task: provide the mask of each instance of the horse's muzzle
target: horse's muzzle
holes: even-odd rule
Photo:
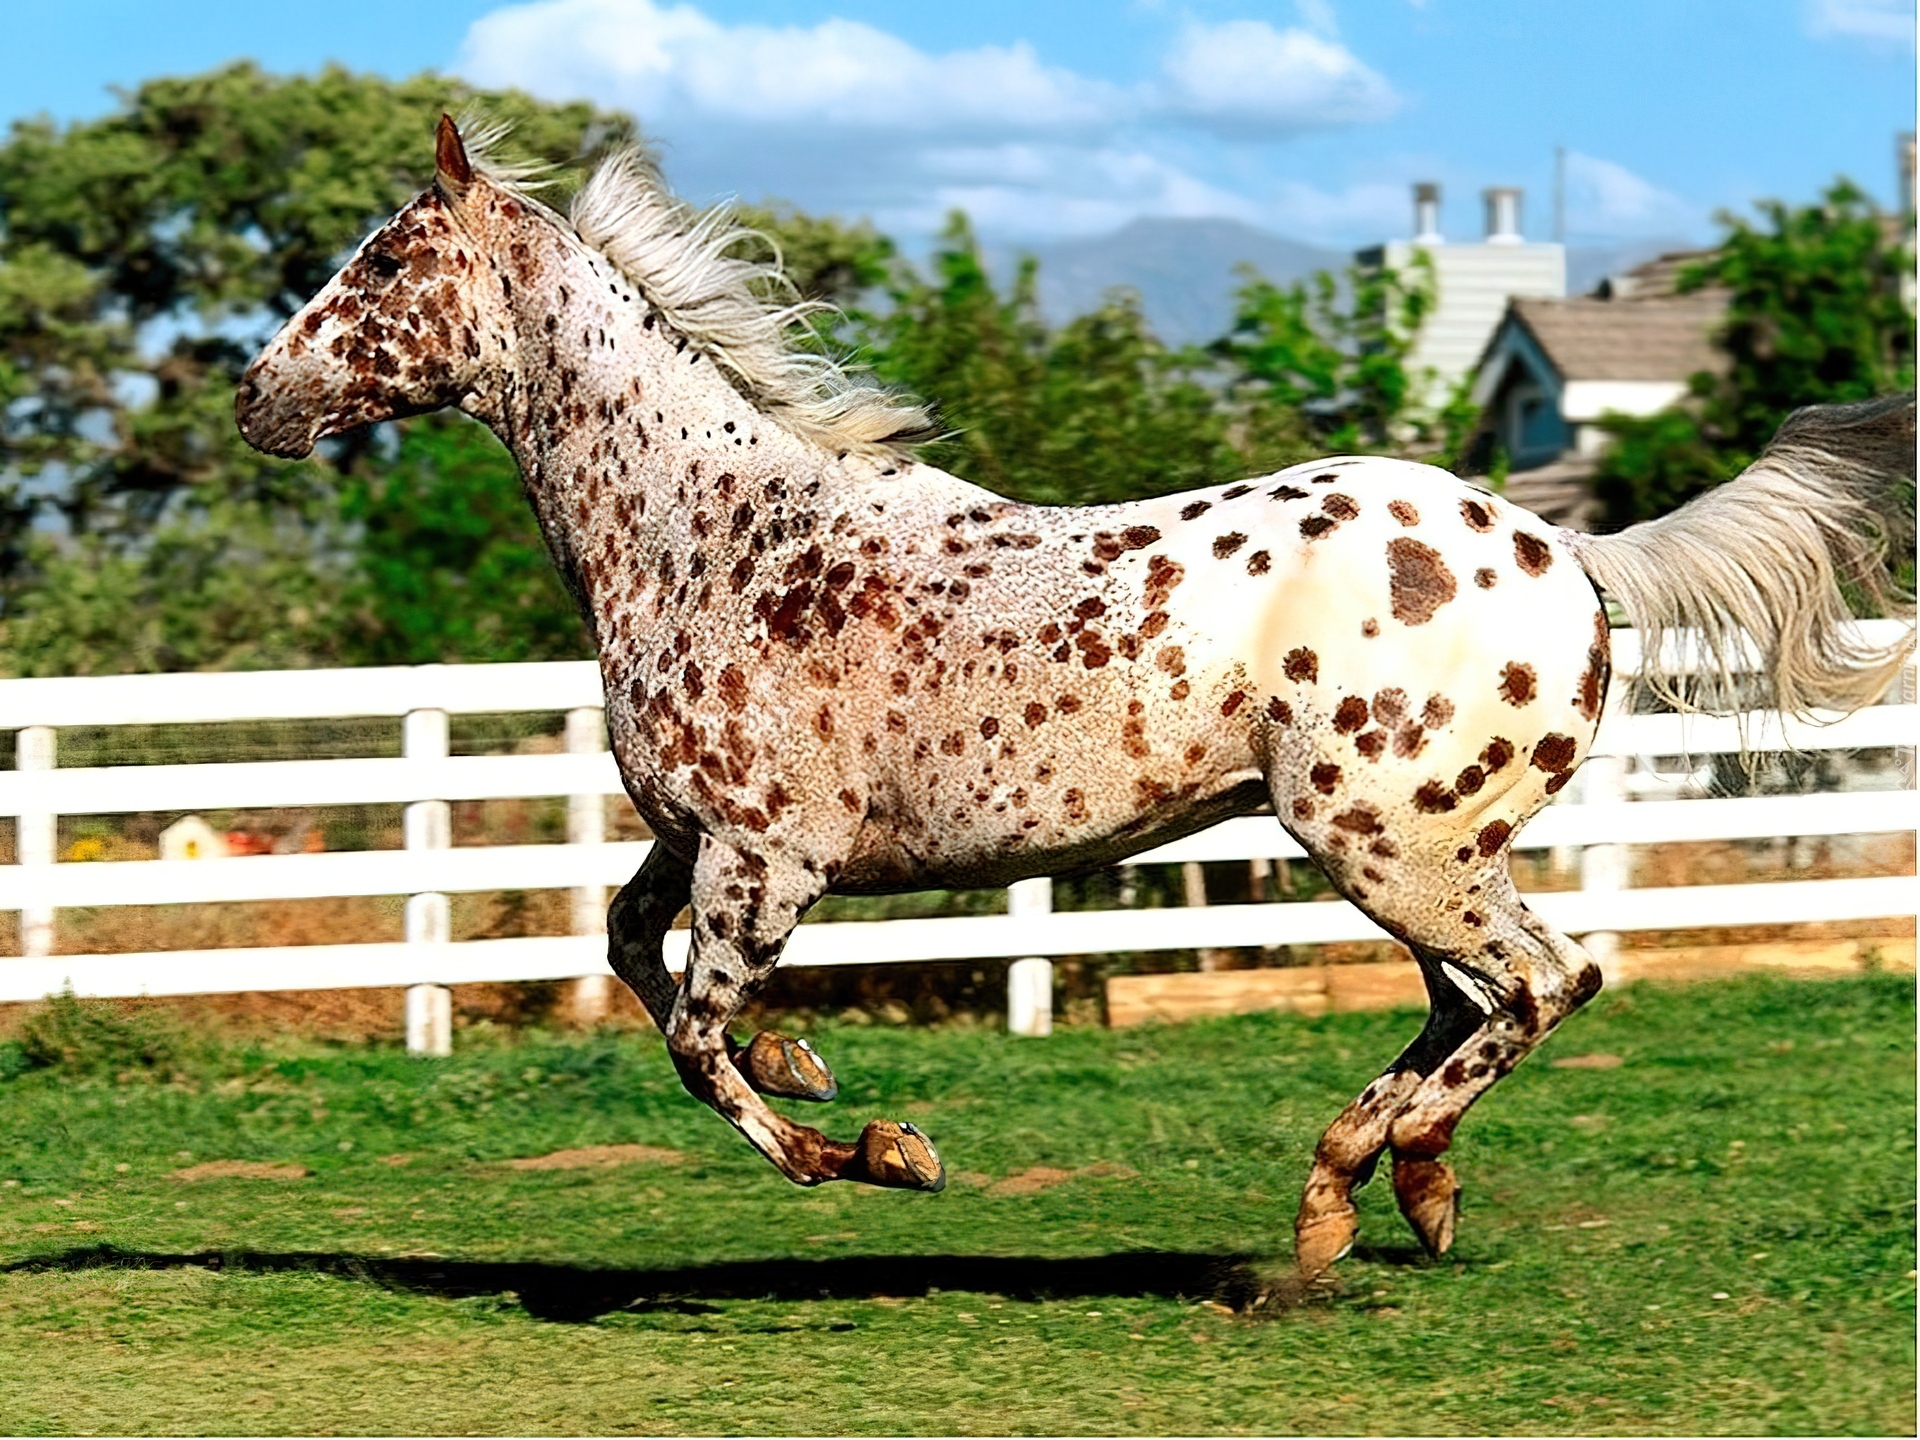
[[[311,453],[316,439],[314,417],[293,401],[284,388],[262,385],[257,361],[244,375],[236,391],[234,405],[236,425],[241,435],[251,446],[268,454],[293,459],[304,458]]]

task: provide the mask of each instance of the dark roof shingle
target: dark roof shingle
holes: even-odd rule
[[[1720,372],[1727,358],[1711,341],[1729,303],[1724,291],[1706,290],[1684,295],[1663,295],[1627,300],[1514,298],[1509,312],[1526,327],[1564,380],[1684,381],[1697,371]]]

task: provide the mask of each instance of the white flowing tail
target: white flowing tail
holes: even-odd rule
[[[1790,414],[1760,457],[1739,476],[1668,515],[1611,536],[1565,536],[1589,576],[1623,607],[1642,636],[1645,684],[1679,709],[1719,713],[1764,706],[1804,717],[1817,710],[1851,712],[1880,698],[1913,648],[1913,629],[1885,647],[1867,643],[1848,624],[1857,609],[1911,620],[1914,598],[1899,587],[1888,570],[1889,551],[1912,540],[1916,401],[1912,394],[1859,404],[1808,407]],[[1758,686],[1742,660],[1750,643],[1762,659]],[[1667,631],[1689,630],[1693,642],[1677,647],[1662,645]]]

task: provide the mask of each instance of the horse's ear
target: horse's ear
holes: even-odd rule
[[[442,188],[455,197],[473,180],[473,169],[458,129],[451,116],[443,112],[438,123],[436,142],[436,165],[437,179]]]

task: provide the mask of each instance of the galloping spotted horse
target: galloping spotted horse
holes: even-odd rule
[[[1798,412],[1746,474],[1670,517],[1604,539],[1568,533],[1446,472],[1392,459],[1340,456],[1225,486],[1122,505],[1053,509],[1014,503],[912,459],[929,417],[786,341],[798,312],[765,301],[774,269],[733,258],[741,232],[675,201],[646,157],[627,153],[600,166],[562,219],[441,120],[435,183],[379,230],[252,363],[236,399],[239,428],[260,449],[300,457],[322,436],[451,405],[489,425],[515,456],[553,556],[598,644],[612,744],[629,794],[659,840],[609,912],[610,962],[656,1019],[685,1085],[801,1186],[839,1179],[930,1191],[945,1183],[933,1144],[911,1125],[875,1120],[850,1144],[776,1114],[762,1096],[831,1100],[834,1077],[808,1043],[764,1031],[739,1045],[727,1028],[821,895],[985,886],[1104,865],[1268,803],[1335,886],[1417,956],[1431,999],[1425,1029],[1334,1121],[1317,1148],[1296,1224],[1296,1265],[1312,1277],[1344,1253],[1356,1231],[1352,1195],[1387,1151],[1401,1209],[1431,1252],[1451,1244],[1458,1184],[1442,1156],[1463,1113],[1601,985],[1592,960],[1526,909],[1508,875],[1514,832],[1568,783],[1589,748],[1609,680],[1608,591],[1659,651],[1661,630],[1689,626],[1703,650],[1656,684],[1700,709],[1736,702],[1734,652],[1751,642],[1766,659],[1766,691],[1743,696],[1796,712],[1853,709],[1877,697],[1908,649],[1864,650],[1847,629],[1843,585],[1897,609],[1884,566],[1883,498],[1912,467],[1912,399]],[[663,934],[690,903],[693,939],[684,987],[663,966]]]

